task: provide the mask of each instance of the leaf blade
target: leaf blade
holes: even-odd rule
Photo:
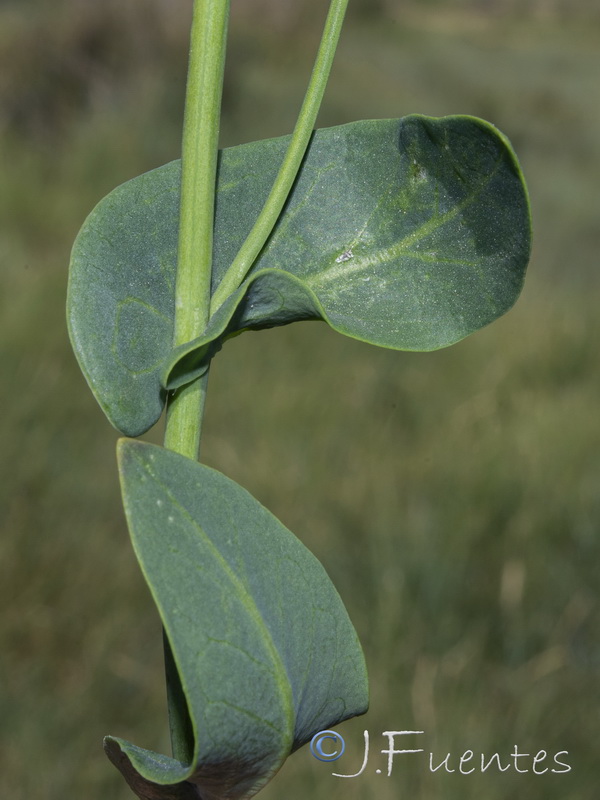
[[[529,202],[520,167],[508,140],[490,124],[471,117],[432,118],[415,115],[398,120],[365,121],[316,131],[285,210],[270,239],[242,285],[213,316],[203,336],[173,351],[162,341],[174,308],[169,286],[154,273],[174,274],[174,242],[176,238],[179,167],[177,161],[132,181],[128,192],[120,186],[112,203],[110,194],[76,242],[72,263],[69,318],[74,348],[113,425],[133,436],[155,423],[164,402],[164,388],[172,389],[201,374],[225,338],[242,330],[270,327],[301,319],[322,319],[342,334],[384,347],[408,350],[431,350],[450,345],[493,321],[511,307],[521,290],[531,245]],[[213,293],[254,222],[287,147],[289,136],[223,150],[219,162],[219,188],[216,206]],[[139,268],[109,295],[127,324],[116,328],[117,311],[104,308],[105,287],[98,286],[98,300],[79,302],[93,248],[104,254],[109,275],[123,271],[102,242],[116,238],[103,229],[114,224],[119,238],[118,209],[134,202],[154,210],[148,219],[128,211],[136,229],[129,244],[124,238],[125,261],[138,264],[145,259],[152,274],[143,287],[144,269]],[[111,334],[97,335],[89,319]],[[94,243],[96,226],[105,238]],[[107,340],[116,352],[106,357]]]
[[[116,188],[98,204],[85,221],[74,243],[70,265],[67,304],[67,322],[72,345],[81,368],[99,404],[113,425],[122,432],[136,436],[148,429],[161,415],[166,395],[160,384],[159,373],[163,360],[171,351],[173,322],[179,203],[180,163],[175,162],[162,168],[140,176]]]
[[[127,441],[120,443],[120,467],[127,518],[136,554],[160,612],[188,704],[196,744],[192,761],[188,766],[109,737],[106,749],[112,761],[126,771],[130,785],[179,787],[183,798],[192,783],[203,796],[250,797],[278,770],[287,756],[319,730],[365,710],[367,702],[365,666],[356,635],[339,598],[318,561],[276,519],[242,489],[217,472],[157,446]]]

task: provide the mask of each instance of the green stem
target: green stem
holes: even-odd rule
[[[298,173],[312,134],[330,71],[346,10],[349,0],[332,0],[310,82],[289,147],[269,197],[254,226],[211,300],[214,211],[220,113],[230,0],[195,0],[192,26],[183,138],[180,218],[175,305],[174,347],[181,345],[201,335],[211,315],[243,280],[271,234]],[[164,443],[166,448],[195,459],[198,455],[208,377],[208,373],[174,393],[169,399]],[[193,756],[193,731],[182,686],[169,644],[165,636],[165,658],[171,739],[174,758],[189,764]]]
[[[183,135],[180,219],[175,304],[175,318],[174,347],[189,341],[202,334],[209,320],[213,241],[213,226],[220,113],[229,11],[229,0],[195,0],[190,43],[190,53]],[[175,393],[170,399],[165,436],[165,447],[195,459],[198,454],[207,377],[205,376]]]
[[[209,320],[212,268],[214,211],[220,115],[230,0],[195,0],[190,42],[190,52],[183,132],[180,215],[175,302],[174,347],[200,336]],[[208,373],[174,393],[169,399],[164,443],[165,447],[193,459],[198,457]],[[165,665],[171,739],[173,757],[188,764],[193,756],[194,740],[186,700],[169,644],[165,636]]]
[[[283,208],[298,173],[312,134],[330,72],[347,6],[349,0],[332,0],[314,67],[302,107],[286,154],[269,196],[256,222],[214,294],[210,306],[210,314],[214,313],[224,301],[242,282],[267,241]]]

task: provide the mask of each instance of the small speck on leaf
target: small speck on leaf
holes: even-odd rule
[[[336,258],[336,263],[342,263],[349,260],[353,258],[353,253],[351,249],[347,250],[341,254]]]

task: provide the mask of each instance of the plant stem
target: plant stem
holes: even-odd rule
[[[311,137],[330,71],[347,6],[349,0],[332,0],[310,82],[289,147],[270,194],[254,226],[211,300],[214,211],[220,113],[230,0],[195,0],[192,26],[183,136],[180,219],[175,304],[174,347],[179,346],[201,335],[211,315],[243,280],[271,234],[298,173]],[[169,399],[164,443],[165,447],[193,459],[198,457],[208,373],[173,393]],[[193,732],[184,692],[169,644],[165,636],[165,658],[171,739],[174,758],[188,764],[193,756]]]
[[[209,318],[213,241],[213,226],[220,113],[229,11],[229,0],[195,0],[190,43],[190,53],[183,134],[180,220],[176,286],[174,347],[189,341],[203,333]],[[164,446],[195,459],[198,455],[207,380],[206,375],[174,393],[169,402]]]
[[[252,229],[215,292],[210,305],[210,314],[214,313],[224,301],[242,282],[267,241],[283,208],[298,173],[312,134],[330,72],[347,6],[349,0],[332,0],[310,81],[298,119],[286,154],[268,198]]]
[[[190,51],[183,134],[180,214],[175,301],[174,347],[200,336],[209,319],[212,266],[214,210],[220,115],[230,0],[195,0],[190,41]],[[193,459],[198,456],[208,373],[174,393],[169,399],[164,443],[165,447]],[[165,636],[165,664],[171,740],[174,758],[189,764],[193,756],[193,733],[185,696],[169,644]]]

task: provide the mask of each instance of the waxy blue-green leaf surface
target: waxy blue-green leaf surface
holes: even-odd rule
[[[508,140],[489,124],[471,117],[432,118],[412,116],[397,120],[365,121],[317,131],[284,211],[270,239],[243,284],[226,299],[199,340],[171,352],[180,167],[176,161],[117,188],[91,213],[73,247],[69,299],[69,323],[74,347],[86,376],[110,420],[122,431],[135,436],[156,422],[164,402],[164,387],[175,388],[201,373],[222,339],[240,330],[285,324],[298,319],[321,318],[341,333],[376,345],[407,350],[433,350],[453,343],[497,318],[513,304],[520,291],[530,251],[530,223],[528,199],[519,167]],[[219,165],[213,280],[214,292],[253,224],[270,189],[290,138],[282,137],[223,150]]]
[[[161,616],[185,694],[193,732],[190,764],[153,753],[112,737],[106,738],[106,751],[141,799],[177,800],[251,797],[279,768],[287,756],[321,730],[367,710],[368,698],[366,671],[358,639],[337,592],[317,559],[271,514],[243,489],[216,471],[153,444],[122,440],[118,451],[125,507],[134,549]]]

